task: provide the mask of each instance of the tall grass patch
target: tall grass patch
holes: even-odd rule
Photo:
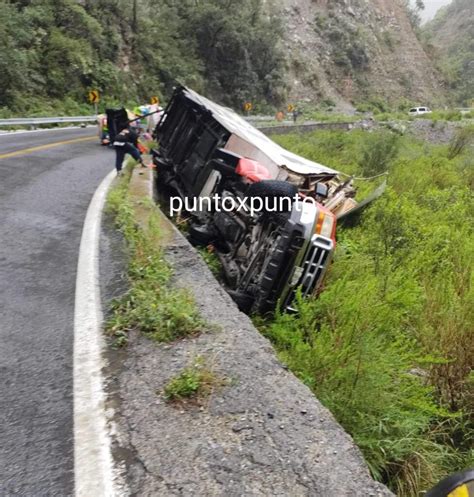
[[[120,179],[117,185],[108,195],[107,210],[114,215],[117,227],[123,234],[127,244],[129,261],[128,270],[129,289],[126,294],[112,302],[112,313],[107,324],[107,330],[114,337],[116,346],[124,345],[127,341],[128,332],[134,328],[153,340],[162,341],[170,341],[199,333],[206,327],[199,314],[193,299],[185,290],[176,288],[171,285],[172,269],[166,261],[160,242],[160,224],[158,214],[152,202],[132,200],[129,194],[128,185],[132,168],[128,168],[126,175]],[[143,209],[148,211],[147,218],[143,226]],[[140,210],[140,225],[137,218],[137,206]]]
[[[308,137],[292,135],[278,138],[284,146],[309,158],[356,176],[371,175],[382,170],[388,170],[388,188],[384,196],[367,209],[356,228],[339,228],[337,250],[322,293],[318,299],[298,299],[298,315],[275,314],[275,318],[261,325],[262,332],[274,342],[281,358],[315,393],[350,434],[361,449],[375,477],[388,485],[400,496],[418,496],[447,474],[474,465],[472,442],[474,432],[473,417],[474,301],[474,202],[470,153],[467,146],[454,155],[449,146],[433,146],[385,133],[319,132]]]

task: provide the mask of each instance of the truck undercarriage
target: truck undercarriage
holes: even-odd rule
[[[231,110],[220,106],[185,87],[179,87],[175,91],[155,131],[159,146],[153,153],[157,173],[158,189],[170,196],[177,195],[181,200],[211,199],[190,213],[189,239],[196,245],[212,246],[221,263],[225,287],[243,311],[264,313],[271,312],[278,304],[283,310],[292,311],[296,292],[308,297],[318,291],[330,263],[335,246],[336,219],[356,207],[355,192],[350,178],[344,180],[339,172],[296,155],[282,148]],[[241,207],[225,210],[225,205],[230,203]],[[256,202],[262,206],[258,211],[253,208]]]

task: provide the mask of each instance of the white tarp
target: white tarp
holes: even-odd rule
[[[304,175],[309,174],[318,175],[322,174],[335,175],[340,174],[336,170],[301,157],[286,150],[274,142],[269,138],[246,121],[232,110],[219,105],[189,89],[184,90],[189,98],[211,111],[215,119],[230,132],[240,139],[230,138],[228,149],[240,154],[258,161],[267,167],[272,163],[279,168],[285,167],[289,170],[298,174]],[[252,151],[253,146],[256,150]],[[242,141],[247,143],[243,145]],[[240,152],[241,149],[244,153]]]

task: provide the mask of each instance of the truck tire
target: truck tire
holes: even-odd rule
[[[211,229],[208,225],[200,225],[192,224],[189,226],[188,237],[189,241],[195,246],[207,246],[215,239],[216,235],[215,231]]]
[[[298,188],[296,186],[285,181],[273,180],[264,180],[250,185],[247,191],[247,196],[250,198],[261,198],[266,206],[270,206],[270,213],[275,212],[288,212],[291,208],[294,199],[298,192]],[[292,200],[289,204],[286,202],[283,210],[279,209],[281,206],[279,200],[284,198],[288,198]]]
[[[228,293],[237,305],[240,311],[249,314],[251,310],[254,303],[254,297],[246,293],[233,290],[228,290]]]

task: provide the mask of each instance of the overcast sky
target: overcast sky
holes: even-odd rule
[[[421,13],[423,22],[430,20],[434,17],[438,9],[443,6],[449,4],[452,0],[424,0],[425,10]],[[414,3],[414,0],[411,1]]]

